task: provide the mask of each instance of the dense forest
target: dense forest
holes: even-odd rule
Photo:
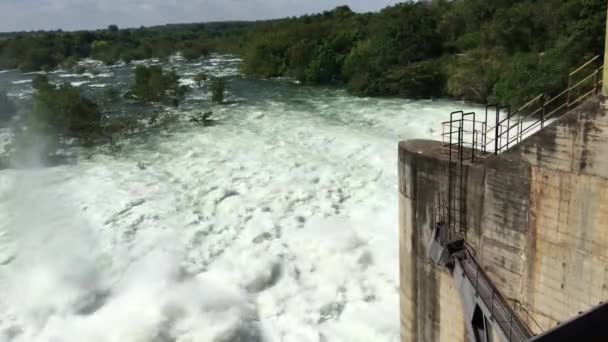
[[[69,32],[56,31],[46,32],[12,33],[0,38],[0,69],[17,69],[24,71],[52,70],[58,67],[72,68],[80,59],[91,58],[111,64],[121,61],[127,62],[151,58],[165,59],[176,52],[181,52],[186,59],[195,59],[213,52],[228,53],[239,53],[243,47],[246,35],[256,23],[227,23],[170,25],[147,28],[129,29],[120,30],[116,25],[110,25],[106,30]]]
[[[378,13],[357,14],[344,6],[320,14],[265,22],[168,25],[149,28],[119,30],[115,25],[95,32],[41,32],[7,35],[0,39],[0,69],[18,68],[24,71],[47,70],[61,66],[70,68],[81,58],[94,58],[109,64],[153,57],[165,58],[179,50],[187,59],[194,59],[212,52],[227,52],[241,54],[244,59],[242,71],[246,75],[260,77],[288,76],[309,84],[343,84],[353,94],[370,96],[437,97],[443,96],[483,103],[490,101],[513,105],[522,104],[527,97],[547,90],[564,88],[566,72],[588,58],[603,51],[606,5],[604,0],[433,0],[404,3],[386,8]]]
[[[548,90],[559,90],[563,88],[569,71],[587,59],[603,51],[606,10],[606,0],[436,0],[404,3],[386,8],[379,13],[355,14],[347,7],[340,7],[322,14],[285,20],[258,26],[244,53],[243,73],[260,77],[290,76],[306,83],[326,84],[331,83],[344,84],[350,92],[360,95],[413,97],[450,97],[484,103],[489,101],[512,105],[522,104],[526,98]]]
[[[354,13],[345,5],[320,14],[269,21],[170,25],[133,29],[120,29],[114,25],[99,31],[6,33],[0,36],[0,69],[19,69],[23,71],[51,70],[57,68],[76,68],[79,59],[92,58],[110,64],[154,57],[165,59],[177,52],[191,60],[206,56],[211,52],[238,54],[243,57],[242,72],[245,76],[265,78],[287,76],[308,84],[328,84],[343,85],[351,93],[364,96],[395,96],[411,98],[449,97],[482,103],[493,102],[515,106],[542,92],[559,91],[565,87],[567,72],[587,59],[603,51],[606,9],[606,0],[432,0],[402,3],[376,13]],[[186,89],[176,89],[177,74],[162,75],[162,70],[138,69],[135,74],[136,84],[129,94],[144,101],[166,101],[168,93],[175,103]],[[223,100],[224,80],[213,80],[217,93],[214,98]],[[5,96],[0,96],[0,105],[13,111],[13,107]],[[145,88],[154,83],[155,89]],[[173,85],[159,88],[164,83]],[[75,94],[66,97],[76,99]]]

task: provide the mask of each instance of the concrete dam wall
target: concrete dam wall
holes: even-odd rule
[[[465,162],[463,166],[467,227],[466,242],[475,250],[475,256],[487,275],[511,307],[535,334],[548,330],[605,300],[608,296],[608,119],[601,97],[597,95],[502,154]],[[399,143],[400,299],[402,341],[469,341],[472,312],[463,299],[453,276],[448,270],[433,263],[428,257],[430,241],[448,191],[448,154],[440,141],[414,140]],[[496,331],[491,331],[495,342],[500,340]]]

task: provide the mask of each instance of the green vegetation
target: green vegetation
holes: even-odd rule
[[[152,58],[166,59],[178,51],[188,61],[207,56],[212,52],[240,54],[243,58],[241,73],[249,76],[266,78],[287,76],[306,84],[342,85],[352,94],[363,96],[396,96],[410,98],[449,97],[483,103],[489,102],[517,106],[543,92],[548,96],[565,89],[569,71],[603,50],[607,3],[603,0],[421,0],[388,7],[377,13],[356,14],[345,5],[320,14],[265,22],[170,25],[147,28],[121,30],[115,24],[94,32],[41,32],[0,34],[0,68],[33,71],[63,68],[81,74],[89,72],[95,75],[100,71],[93,66],[78,66],[81,58],[93,58],[109,64]],[[189,88],[181,85],[175,70],[164,70],[159,66],[136,66],[130,90],[109,88],[95,99],[88,98],[70,84],[53,85],[45,75],[37,75],[32,84],[35,91],[30,108],[20,102],[16,137],[26,146],[33,143],[31,132],[42,138],[46,153],[50,154],[55,142],[77,141],[85,145],[109,141],[111,150],[119,149],[121,138],[150,129],[163,130],[179,123],[182,118],[175,112],[156,105],[142,106],[124,98],[142,102],[178,105]],[[212,102],[223,104],[226,96],[226,79],[200,72],[193,78],[201,92],[210,92]],[[0,91],[0,123],[14,118],[18,108],[5,92]],[[212,112],[191,114],[186,120],[204,126],[213,125]],[[143,113],[133,113],[133,108],[142,109]]]
[[[226,89],[226,83],[223,77],[215,77],[213,79],[212,77],[211,89],[212,101],[221,105],[224,101]]]
[[[201,43],[197,43],[199,44],[195,44],[185,47],[181,48],[181,52],[184,58],[190,61],[194,60],[201,57],[207,57],[210,53],[209,47]]]
[[[2,34],[0,41],[0,69],[17,68],[24,71],[49,70],[60,66],[81,73],[85,70],[76,63],[83,58],[94,58],[110,64],[154,57],[163,59],[179,51],[188,61],[216,52],[241,54],[243,58],[242,71],[245,75],[264,78],[286,76],[308,84],[342,84],[350,93],[362,96],[395,96],[413,98],[450,97],[482,103],[493,102],[515,106],[542,92],[560,92],[566,85],[568,72],[589,58],[603,51],[606,9],[606,0],[423,0],[407,2],[388,7],[377,13],[354,13],[345,5],[320,14],[264,22],[246,23],[240,22],[174,25],[135,29],[120,29],[115,25],[93,32],[39,32]],[[176,73],[164,73],[159,69],[138,67],[131,95],[142,101],[170,103],[176,104],[186,89],[179,87]],[[225,95],[225,81],[213,78],[209,83],[213,101],[222,103]],[[209,77],[203,73],[196,77],[197,84],[203,92]]]
[[[0,122],[6,121],[12,118],[17,111],[17,108],[14,102],[10,99],[6,93],[6,92],[0,90]]]
[[[81,95],[78,89],[67,83],[57,86],[51,84],[46,76],[37,76],[34,80],[33,85],[37,91],[34,96],[32,109],[27,113],[26,120],[27,126],[40,133],[57,137],[81,139],[83,141],[88,141],[93,137],[98,136],[102,134],[102,112],[95,102]]]
[[[110,25],[107,30],[70,32],[61,31],[5,34],[0,41],[0,69],[18,69],[25,71],[51,70],[60,66],[72,68],[79,59],[90,58],[100,60],[108,64],[113,64],[122,60],[126,62],[156,57],[163,59],[180,50],[186,59],[194,59],[206,55],[211,52],[226,53],[237,53],[241,51],[250,28],[256,23],[236,23],[227,23],[171,25],[147,28],[121,30],[115,25]]]
[[[343,84],[352,94],[378,96],[426,97],[445,96],[483,103],[489,101],[512,105],[518,105],[544,91],[559,91],[566,86],[566,74],[587,59],[603,51],[606,9],[606,2],[602,0],[512,0],[431,0],[403,3],[385,9],[378,13],[355,14],[346,6],[316,15],[287,19],[258,26],[245,49],[242,70],[247,75],[261,77],[288,76],[309,84]]]
[[[148,67],[142,66],[137,66],[134,72],[135,76],[134,84],[131,87],[131,94],[138,100],[146,102],[156,102],[171,103],[177,105],[178,101],[184,96],[188,89],[179,85],[179,77],[174,70],[165,74],[160,66],[152,66]]]
[[[67,83],[56,85],[50,83],[47,76],[38,74],[33,81],[33,86],[36,90],[29,110],[25,111],[21,123],[17,128],[18,135],[16,139],[22,147],[29,148],[33,146],[32,133],[37,137],[45,141],[43,148],[44,158],[55,153],[55,148],[70,141],[75,141],[85,146],[89,146],[101,143],[108,143],[112,151],[118,150],[125,138],[149,129],[168,129],[179,121],[179,117],[177,113],[156,108],[152,110],[146,110],[142,113],[125,113],[120,104],[121,96],[120,91],[115,88],[109,88],[97,98],[93,99],[83,96],[79,89]],[[145,69],[142,73],[148,75],[148,80],[159,80],[173,84],[175,80],[172,72],[166,75],[154,67]],[[165,93],[171,93],[172,89],[164,89]],[[150,92],[145,96],[156,96]]]

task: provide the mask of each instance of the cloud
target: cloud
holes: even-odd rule
[[[250,20],[275,18],[321,12],[345,4],[349,5],[353,10],[361,12],[378,10],[385,6],[399,2],[398,0],[382,0],[376,1],[360,0],[204,0],[20,0],[2,0],[0,4],[0,31],[51,29],[62,29],[66,30],[103,28],[110,24],[116,24],[122,27],[137,27],[170,23],[230,20]]]

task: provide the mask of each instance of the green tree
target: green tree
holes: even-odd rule
[[[344,84],[351,93],[366,96],[411,96],[416,88],[424,89],[421,94],[436,94],[431,88],[438,87],[443,95],[483,102],[487,99],[516,103],[545,87],[564,87],[564,80],[555,73],[573,69],[589,58],[603,51],[607,5],[606,0],[428,0],[403,2],[374,13],[355,13],[345,6],[321,13],[301,17],[250,23],[224,23],[169,25],[160,27],[120,30],[112,25],[107,30],[72,32],[36,32],[3,34],[0,40],[0,69],[18,68],[24,71],[47,70],[85,58],[93,58],[111,64],[121,59],[127,61],[155,58],[165,59],[179,51],[188,59],[195,59],[210,52],[237,53],[242,57],[241,72],[247,76],[268,78],[286,76],[308,84]],[[170,91],[177,94],[186,90],[172,85]],[[430,75],[421,75],[425,69]]]
[[[57,66],[58,62],[54,57],[51,51],[46,47],[34,47],[29,49],[28,49],[19,65],[19,70],[26,72],[40,70],[48,70],[53,68]]]
[[[342,71],[344,79],[347,80],[347,89],[352,93],[359,95],[373,95],[378,93],[379,83],[378,75],[382,73],[384,64],[381,58],[376,51],[375,44],[370,40],[365,40],[359,42],[347,57]]]
[[[159,102],[166,94],[169,87],[166,78],[163,74],[162,68],[158,66],[144,67],[146,66],[137,66],[135,70],[135,81],[131,88],[131,90],[137,98],[143,101]]]
[[[368,96],[447,96],[479,102],[499,101],[514,105],[526,100],[529,94],[565,87],[563,75],[592,56],[603,51],[607,2],[600,0],[548,0],[544,1],[522,0],[514,1],[492,0],[434,0],[402,3],[373,14],[356,14],[343,7],[320,14],[282,20],[260,25],[249,38],[243,56],[242,72],[246,75],[261,77],[291,76],[303,82],[323,84],[342,82],[352,94]]]
[[[71,56],[67,58],[62,62],[63,67],[67,69],[73,69],[77,66],[78,62],[78,58],[75,56]]]
[[[520,53],[513,56],[502,66],[501,75],[494,87],[494,91],[491,99],[492,101],[509,105],[515,108],[521,106],[533,98],[543,93],[548,96],[555,95],[567,87],[567,79],[570,67],[561,50],[557,49],[549,51],[542,55],[531,53]]]
[[[386,72],[380,84],[380,93],[385,94],[392,94],[408,98],[429,98],[441,96],[444,92],[445,79],[438,60],[432,60],[409,64],[404,67],[394,67]]]
[[[500,73],[501,58],[505,55],[501,50],[495,50],[475,49],[459,56],[455,56],[453,60],[448,63],[447,78],[447,94],[454,98],[481,103],[485,103],[492,94],[494,86],[498,80]]]
[[[243,48],[246,38],[254,23],[225,23],[221,25],[210,25],[203,27],[199,25],[171,25],[163,27],[121,30],[115,25],[110,25],[107,30],[68,32],[57,31],[47,32],[39,31],[2,34],[0,41],[0,69],[8,69],[19,68],[24,71],[32,71],[49,70],[65,63],[71,64],[70,59],[92,58],[111,64],[121,59],[127,61],[157,57],[166,58],[174,53],[187,49],[186,53],[196,58],[212,51],[222,53],[228,52],[235,53]]]
[[[50,84],[46,78],[40,77],[37,81],[37,92],[34,96],[32,109],[27,115],[27,124],[39,132],[58,137],[72,137],[77,138],[84,142],[93,140],[101,135],[101,125],[102,115],[101,111],[96,103],[80,94],[78,88],[72,86],[68,83],[57,86]]]
[[[190,61],[198,58],[202,56],[206,57],[207,56],[208,56],[210,52],[208,47],[200,43],[195,43],[197,44],[190,44],[186,47],[185,47],[181,50],[183,57]]]
[[[148,67],[139,65],[135,70],[135,80],[131,87],[131,93],[138,99],[145,102],[162,102],[176,104],[179,99],[183,97],[187,91],[187,87],[180,86],[179,77],[174,70],[165,73],[160,66],[152,66]]]

